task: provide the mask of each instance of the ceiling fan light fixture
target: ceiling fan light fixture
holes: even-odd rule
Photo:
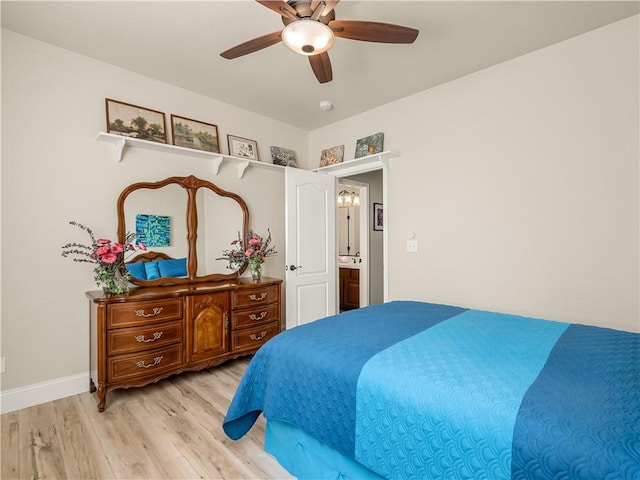
[[[333,31],[326,25],[318,21],[310,20],[301,20],[288,24],[282,31],[282,41],[288,48],[297,53],[308,56],[315,55],[325,52],[332,46],[334,39]]]

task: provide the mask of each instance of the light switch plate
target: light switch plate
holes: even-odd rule
[[[407,240],[406,245],[406,251],[409,252],[413,253],[418,252],[418,244],[417,240]]]

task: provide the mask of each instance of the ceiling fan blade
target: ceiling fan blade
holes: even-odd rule
[[[419,30],[408,27],[385,23],[364,21],[334,20],[328,24],[334,32],[335,36],[355,40],[385,43],[395,43],[408,44],[413,43],[419,34]]]
[[[312,69],[316,77],[320,83],[329,83],[332,79],[332,68],[328,53],[324,52],[319,54],[309,56],[309,61]]]
[[[284,1],[280,0],[256,0],[257,2],[281,15],[286,17],[288,16],[285,11],[293,15],[293,16],[297,16],[296,10]]]
[[[232,59],[252,53],[273,45],[281,41],[281,31],[276,31],[240,44],[225,51],[220,54],[223,58]]]
[[[324,10],[320,16],[324,16],[329,14],[339,2],[341,0],[324,0],[325,5]],[[313,0],[311,3],[311,8],[314,12],[323,0]]]

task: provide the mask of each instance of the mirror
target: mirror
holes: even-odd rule
[[[229,249],[232,241],[238,238],[238,234],[243,232],[243,212],[241,206],[234,199],[219,196],[209,189],[198,189],[196,202],[201,220],[198,224],[197,250],[198,254],[198,276],[206,276],[216,273],[223,274],[232,272],[227,268],[228,262],[225,260],[215,260],[222,255],[223,250]]]
[[[118,198],[118,239],[122,242],[127,232],[135,232],[148,249],[144,252],[128,259],[126,267],[134,276],[130,283],[141,286],[152,286],[199,283],[210,281],[220,281],[235,278],[245,270],[245,265],[237,272],[226,268],[228,262],[216,260],[240,232],[243,239],[247,238],[249,217],[247,205],[241,197],[234,193],[223,190],[210,182],[190,176],[186,177],[171,177],[161,181],[136,183],[125,188]]]
[[[339,195],[338,206],[338,255],[343,256],[355,256],[360,251],[360,208],[359,203],[354,204],[353,199],[357,196],[359,199],[359,188],[345,185],[346,190],[342,190]],[[340,198],[343,193],[348,194]],[[347,202],[343,199],[348,197]]]

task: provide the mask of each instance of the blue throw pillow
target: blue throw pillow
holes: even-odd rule
[[[179,258],[181,259],[163,260],[157,262],[159,268],[160,276],[165,277],[186,277],[187,275],[186,258]]]
[[[141,280],[147,280],[145,267],[143,262],[136,262],[134,263],[129,263],[125,264],[126,269],[131,273],[134,278]]]
[[[159,267],[157,261],[153,261],[155,262],[145,262],[144,265],[147,280],[151,280],[156,279],[160,277]]]

